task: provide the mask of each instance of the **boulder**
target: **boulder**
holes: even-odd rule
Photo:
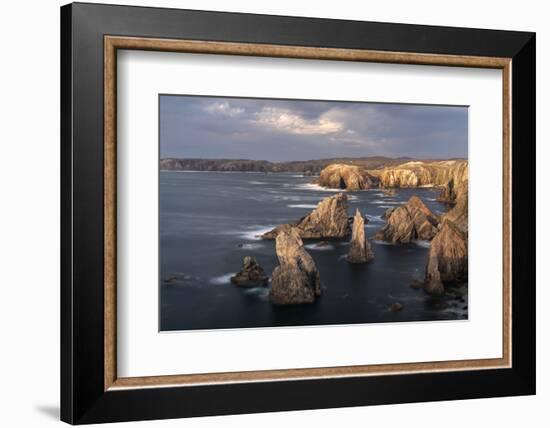
[[[445,290],[444,284],[448,282],[458,283],[467,281],[468,271],[468,249],[467,236],[452,222],[448,220],[444,220],[439,231],[431,243],[426,270],[424,285],[424,290],[431,294],[443,294]]]
[[[350,247],[347,257],[347,261],[351,263],[366,263],[374,258],[374,254],[368,240],[365,235],[365,226],[364,219],[358,208],[354,217]]]
[[[300,237],[304,239],[343,239],[348,237],[350,233],[350,226],[348,222],[347,209],[347,197],[343,192],[339,194],[326,198],[320,202],[316,208],[311,213],[304,217],[294,224],[287,224],[281,225],[270,231],[262,235],[262,239],[275,239],[278,234],[283,230],[287,231],[291,228],[295,228]]]
[[[250,256],[246,256],[243,260],[242,269],[235,275],[230,278],[232,284],[245,287],[262,285],[264,286],[268,284],[268,278],[265,273],[263,269],[257,262],[254,258]]]
[[[417,196],[412,196],[406,204],[399,207],[390,212],[386,217],[387,223],[374,237],[377,240],[381,240],[394,243],[409,243],[415,240],[430,240],[436,235],[439,222],[436,217]]]
[[[273,304],[282,305],[313,303],[317,296],[321,295],[321,289],[319,273],[312,258],[306,251],[303,246],[303,242],[296,228],[289,227],[282,230],[278,234],[276,238],[276,253],[280,264],[273,270],[270,294],[270,300]]]
[[[378,179],[369,173],[361,167],[355,165],[339,164],[331,164],[320,171],[319,178],[314,182],[322,186],[331,188],[351,190],[363,190],[378,186]]]

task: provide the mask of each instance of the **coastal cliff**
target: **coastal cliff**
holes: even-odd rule
[[[424,186],[445,186],[451,179],[456,185],[468,179],[468,162],[465,160],[448,160],[446,161],[411,161],[395,166],[390,166],[377,170],[369,170],[368,172],[378,178],[380,183],[380,187],[389,188],[406,188]]]
[[[359,166],[342,164],[332,164],[323,169],[320,173],[320,175],[316,182],[318,184],[325,187],[352,190],[366,190],[374,187],[378,187],[378,179]]]

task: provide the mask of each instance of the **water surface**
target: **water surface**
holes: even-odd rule
[[[324,198],[338,192],[310,184],[313,178],[291,173],[270,174],[256,173],[174,172],[162,171],[160,175],[160,330],[175,330],[315,325],[466,319],[467,315],[466,303],[449,297],[435,298],[410,287],[413,282],[423,278],[430,243],[422,242],[406,245],[392,245],[371,241],[376,258],[368,264],[358,265],[349,264],[345,259],[349,246],[348,242],[330,242],[328,246],[317,247],[314,241],[305,241],[306,248],[315,260],[322,283],[322,296],[312,305],[273,306],[269,301],[269,287],[243,288],[233,286],[228,279],[240,270],[243,256],[254,256],[269,276],[277,264],[274,241],[263,241],[257,236],[279,224],[297,220],[310,212]],[[395,196],[384,195],[380,190],[348,192],[348,212],[351,217],[357,207],[370,220],[365,227],[369,239],[385,225],[380,217],[386,209],[398,206],[414,195],[418,195],[435,214],[446,212],[446,206],[436,201],[437,189],[420,188],[416,189],[398,189]],[[403,310],[393,313],[389,307],[396,302],[403,304]],[[164,282],[169,277],[177,277],[174,283]]]

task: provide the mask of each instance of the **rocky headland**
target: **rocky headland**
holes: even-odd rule
[[[331,164],[321,171],[318,179],[313,182],[324,187],[354,191],[355,190],[366,190],[374,187],[378,187],[378,179],[369,173],[363,168],[355,165],[339,164]]]
[[[273,304],[280,305],[314,303],[317,296],[321,295],[321,285],[318,270],[311,256],[305,251],[298,229],[293,227],[283,228],[277,235],[275,247],[279,265],[273,270],[270,294],[270,300]]]
[[[250,256],[247,256],[243,258],[242,269],[235,275],[230,278],[231,283],[235,285],[246,287],[251,287],[260,285],[264,286],[268,284],[268,280],[269,280],[262,267],[257,263],[256,259]]]
[[[348,237],[350,233],[350,226],[348,222],[347,205],[347,197],[343,192],[339,194],[326,198],[320,202],[314,210],[306,216],[300,219],[297,223],[278,226],[274,229],[262,235],[262,239],[275,239],[280,232],[284,230],[287,231],[291,227],[296,229],[296,231],[302,239],[343,239]]]
[[[444,161],[411,161],[399,165],[389,166],[376,170],[367,171],[378,178],[380,183],[380,187],[387,188],[406,188],[426,186],[445,186],[451,179],[457,184],[467,180],[468,174],[468,164],[466,160],[448,160]]]
[[[439,222],[437,218],[417,196],[412,196],[407,203],[385,214],[387,222],[385,226],[375,235],[374,239],[394,243],[406,244],[416,240],[430,240],[436,235]]]
[[[319,178],[312,182],[328,188],[351,190],[365,190],[378,187],[386,189],[403,188],[447,186],[451,181],[456,187],[468,179],[468,164],[466,160],[447,160],[445,161],[410,161],[397,164],[393,163],[372,169],[360,166],[340,163],[330,164],[320,171]],[[388,191],[389,196],[393,193]]]
[[[356,213],[354,217],[352,231],[352,237],[350,243],[350,248],[347,257],[347,261],[351,263],[366,263],[374,258],[374,253],[368,240],[365,235],[365,225],[364,218],[358,209],[356,209]]]

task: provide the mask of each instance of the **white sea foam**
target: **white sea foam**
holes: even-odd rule
[[[312,243],[314,244],[309,244],[304,246],[305,248],[309,250],[322,251],[334,250],[336,248],[331,244],[323,245],[319,245],[316,243]]]
[[[317,207],[317,205],[315,204],[289,204],[291,205],[286,205],[290,208],[309,208],[313,209]]]
[[[259,185],[270,184],[265,182],[259,181],[248,181],[249,184],[255,185]]]
[[[366,218],[369,220],[369,224],[370,222],[375,223],[382,223],[386,222],[379,216],[376,216],[368,214],[365,214]]]
[[[241,245],[237,248],[244,250],[255,250],[263,247],[263,245],[259,243],[246,243]]]
[[[269,297],[269,288],[267,287],[254,287],[250,288],[244,288],[243,291],[244,294],[252,295],[263,301],[267,300]]]
[[[395,201],[381,200],[375,200],[370,202],[373,204],[379,205],[383,204],[387,204],[398,205],[401,203]]]
[[[422,240],[416,240],[412,242],[418,246],[424,248],[430,248],[431,244],[430,241]]]
[[[339,192],[343,191],[341,189],[337,189],[327,188],[314,183],[304,183],[296,186],[297,189],[302,190],[311,190],[315,191],[332,192]]]
[[[227,274],[226,274],[211,278],[209,281],[209,283],[217,285],[229,284],[230,282],[230,278],[235,274],[233,273],[229,273]]]
[[[244,239],[251,240],[260,240],[262,235],[276,227],[275,225],[271,226],[263,226],[255,225],[257,226],[252,226],[248,229],[244,231],[239,231],[236,233]]]
[[[381,245],[395,245],[395,244],[390,242],[379,240],[373,240],[374,243]]]

